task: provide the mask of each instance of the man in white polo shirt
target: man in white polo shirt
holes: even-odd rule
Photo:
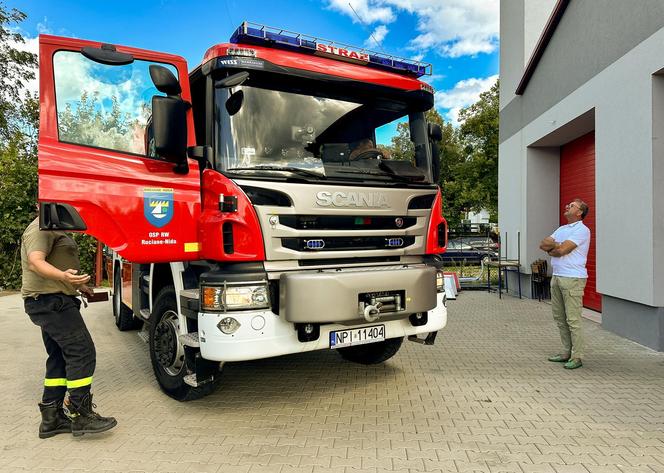
[[[547,359],[553,362],[564,362],[565,369],[575,369],[582,366],[583,351],[584,345],[581,322],[582,300],[587,279],[586,261],[590,242],[590,230],[582,223],[589,210],[587,203],[578,198],[566,205],[564,215],[569,223],[560,227],[550,236],[541,241],[540,248],[552,257],[551,261],[553,272],[551,283],[551,296],[553,317],[559,328],[564,351]]]

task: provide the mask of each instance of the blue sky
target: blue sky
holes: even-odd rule
[[[433,75],[425,78],[436,90],[436,106],[446,119],[455,123],[458,110],[473,103],[482,91],[487,90],[496,80],[499,66],[498,51],[499,0],[209,0],[154,0],[100,2],[60,0],[22,0],[7,2],[8,6],[17,8],[29,16],[20,26],[22,33],[29,39],[27,47],[36,52],[36,35],[43,33],[88,39],[178,54],[186,58],[191,69],[201,62],[205,50],[211,46],[228,40],[233,30],[244,20],[255,22],[428,62],[433,65]]]

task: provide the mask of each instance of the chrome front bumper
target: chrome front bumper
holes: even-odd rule
[[[401,310],[395,311],[390,309],[391,304],[384,305],[388,309],[378,314],[379,318],[383,316],[407,316],[414,313],[426,312],[436,307],[436,268],[424,265],[401,265],[384,267],[338,269],[306,272],[285,273],[280,276],[280,307],[279,314],[284,320],[294,323],[324,323],[357,321],[364,318],[363,301],[371,297],[384,298],[396,293],[403,295],[398,297]]]

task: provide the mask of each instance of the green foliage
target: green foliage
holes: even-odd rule
[[[24,84],[35,77],[34,70],[37,64],[36,55],[16,49],[11,44],[24,43],[23,38],[12,28],[26,18],[23,13],[14,9],[9,10],[0,2],[0,287],[19,287],[21,279],[20,240],[23,231],[36,215],[35,205],[37,192],[37,178],[36,156],[38,104],[36,98],[24,92]]]
[[[402,122],[397,124],[397,134],[392,139],[392,143],[389,149],[391,159],[400,160],[404,160],[411,161],[414,157],[414,146],[410,138],[409,126],[407,122]]]
[[[15,9],[8,10],[0,1],[0,288],[19,288],[21,284],[20,238],[27,225],[37,216],[36,208],[37,194],[37,147],[39,111],[38,97],[25,92],[25,85],[27,81],[34,78],[37,61],[36,55],[13,48],[12,43],[24,43],[23,37],[12,28],[26,18],[25,14]],[[92,275],[96,246],[96,240],[86,235],[75,235],[79,245],[82,269]]]
[[[467,200],[467,208],[476,211],[487,208],[493,216],[497,214],[498,176],[499,115],[499,82],[497,81],[491,89],[481,94],[478,102],[460,111],[460,138],[465,150],[466,160],[459,169],[459,176],[465,184],[464,195]]]
[[[13,44],[25,43],[23,37],[15,30],[15,26],[26,18],[25,14],[15,9],[8,10],[0,1],[0,139],[6,142],[15,138],[15,134],[21,129],[22,122],[19,112],[26,82],[35,78],[34,69],[37,65],[37,55],[14,48]]]
[[[37,191],[36,168],[36,154],[23,154],[24,141],[22,136],[16,135],[0,147],[0,287],[19,287],[21,278],[20,249],[20,238],[25,228],[36,217],[36,199]]]
[[[94,277],[89,284],[91,285],[94,283],[95,261],[97,246],[97,240],[92,236],[80,233],[75,233],[72,235],[78,246],[80,263],[81,265],[81,273],[86,273],[91,275]]]

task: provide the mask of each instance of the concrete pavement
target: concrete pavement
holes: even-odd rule
[[[97,346],[98,360],[94,385],[95,401],[101,414],[117,416],[119,425],[107,434],[74,438],[66,434],[43,440],[37,438],[38,408],[45,356],[38,328],[30,323],[18,295],[0,297],[0,354],[3,360],[0,420],[0,471],[47,471],[304,473],[463,472],[532,472],[563,473],[664,472],[664,355],[611,334],[592,321],[583,320],[589,346],[583,368],[571,372],[545,360],[560,347],[548,304],[478,292],[462,292],[456,301],[449,301],[449,326],[439,334],[435,347],[427,347],[407,342],[393,359],[381,366],[367,367],[345,362],[333,352],[322,352],[225,365],[221,388],[212,396],[190,403],[177,403],[161,393],[153,376],[146,344],[133,332],[117,332],[109,302],[92,304],[83,313]]]

